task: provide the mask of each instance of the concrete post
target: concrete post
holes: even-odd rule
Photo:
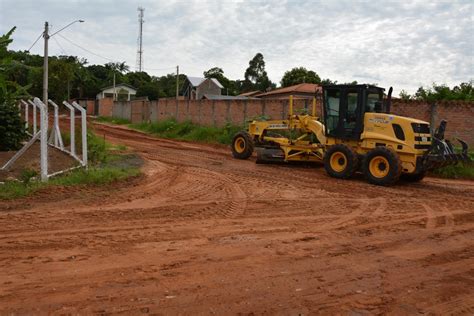
[[[75,112],[74,107],[67,102],[63,100],[63,104],[70,110],[70,152],[73,157],[78,157],[76,156],[75,147]]]
[[[88,164],[88,160],[87,139],[87,117],[86,110],[81,106],[75,102],[73,102],[72,105],[81,112],[81,120],[82,144],[82,160],[83,166],[87,168]]]
[[[48,146],[47,141],[48,125],[47,106],[38,98],[34,98],[34,102],[40,109],[40,121],[41,127],[40,125],[41,130],[40,141],[40,155],[41,177],[41,181],[46,182],[48,179]]]
[[[36,108],[36,104],[30,100],[27,101],[32,105],[33,109],[33,135],[36,134],[37,130],[37,117]]]
[[[29,104],[23,100],[21,100],[21,102],[25,107],[25,128],[28,129],[29,127],[28,120],[29,122]]]

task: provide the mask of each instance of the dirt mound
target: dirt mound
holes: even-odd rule
[[[404,183],[388,188],[369,185],[362,178],[339,180],[327,177],[322,167],[257,165],[252,160],[244,161],[232,159],[228,148],[156,139],[143,134],[101,125],[95,129],[109,141],[124,144],[138,152],[145,159],[144,177],[125,186],[108,187],[76,194],[29,198],[24,204],[17,202],[13,210],[0,212],[0,312],[7,314],[81,313],[174,314],[394,314],[474,314],[474,182],[428,178],[417,184]],[[0,209],[6,209],[9,203],[0,203]]]

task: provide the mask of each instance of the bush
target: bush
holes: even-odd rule
[[[0,151],[17,150],[21,148],[23,142],[26,138],[26,131],[24,123],[20,116],[19,110],[17,106],[13,104],[4,104],[0,106]]]
[[[23,140],[26,139],[26,132],[24,123],[21,119],[19,109],[16,104],[19,98],[25,94],[25,90],[13,81],[9,81],[6,74],[7,70],[12,67],[11,54],[7,49],[8,46],[12,41],[10,37],[15,28],[14,28],[5,35],[0,36],[0,151],[16,150],[20,148]]]

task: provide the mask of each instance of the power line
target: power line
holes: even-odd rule
[[[118,62],[118,61],[102,56],[91,51],[79,45],[68,39],[59,33],[55,35],[57,35],[59,36],[73,45],[93,55],[109,61],[114,62]]]
[[[58,46],[59,46],[61,50],[64,55],[67,55],[67,53],[56,38],[57,37],[53,37],[53,38]]]
[[[29,52],[34,46],[43,35],[43,33],[42,31],[38,37],[30,47],[27,51]]]
[[[61,34],[58,33],[57,36],[59,36],[71,44],[93,55],[106,60],[113,62],[119,62],[119,61],[106,57],[103,56],[93,52],[87,49],[67,38]],[[162,71],[166,70],[175,69],[175,67],[167,67],[163,68],[145,68],[141,70],[156,71]],[[58,45],[65,54],[67,54],[65,50],[62,46],[56,39],[57,38],[53,37]],[[36,43],[43,34],[42,32],[40,36],[35,42]]]

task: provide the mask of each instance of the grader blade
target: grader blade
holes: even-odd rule
[[[256,148],[257,158],[256,162],[260,164],[262,164],[269,163],[267,164],[276,163],[280,163],[284,162],[284,157],[285,159],[284,153],[281,149],[273,148],[258,148],[257,150]]]

